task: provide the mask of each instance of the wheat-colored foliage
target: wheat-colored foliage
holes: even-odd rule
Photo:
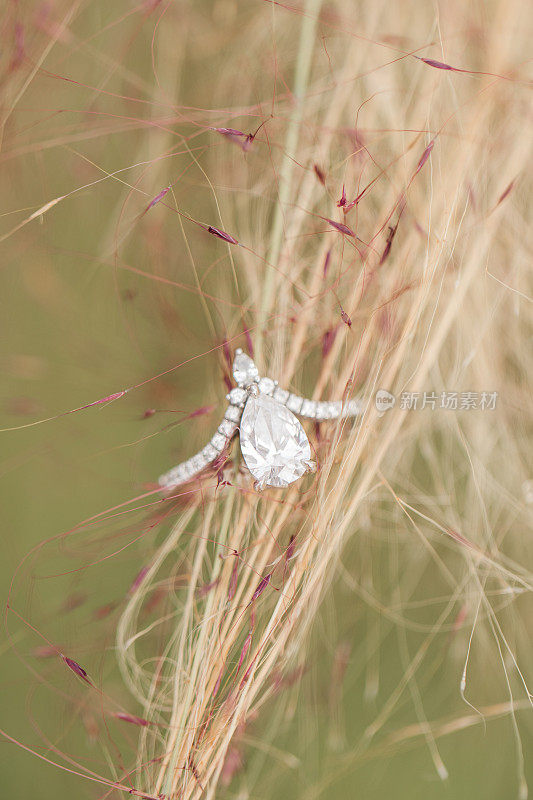
[[[237,346],[252,348],[261,373],[314,399],[362,398],[362,418],[306,426],[320,468],[286,490],[255,491],[235,441],[224,467],[163,497],[152,487],[133,501],[142,514],[154,514],[130,535],[125,504],[90,518],[87,550],[77,527],[59,542],[60,556],[79,557],[95,586],[95,566],[121,564],[140,539],[145,568],[133,586],[121,576],[113,583],[112,654],[120,665],[122,686],[103,673],[82,684],[72,719],[98,707],[100,763],[85,770],[69,754],[68,727],[53,740],[53,757],[112,791],[168,800],[279,795],[272,768],[307,772],[299,798],[334,797],[334,784],[375,758],[389,765],[395,756],[422,744],[431,774],[444,782],[455,767],[440,743],[504,718],[514,763],[504,770],[520,800],[528,796],[524,746],[529,723],[533,663],[528,649],[533,488],[531,468],[532,281],[531,262],[530,11],[522,0],[489,0],[485,2],[360,1],[120,3],[81,0],[21,11],[25,26],[36,31],[21,68],[2,55],[1,159],[22,199],[3,213],[0,240],[17,263],[21,241],[30,255],[26,291],[55,314],[80,295],[112,317],[117,296],[135,367],[119,365],[122,383],[93,403],[83,395],[74,411],[119,410],[146,391],[157,424],[120,445],[136,455],[156,440],[167,460],[176,457],[174,430],[186,459],[214,433],[194,405],[224,404],[228,358]],[[440,409],[442,392],[498,392],[495,409]],[[15,181],[26,158],[34,177],[42,166],[44,187],[27,198]],[[347,669],[363,710],[352,730],[344,718]],[[79,375],[96,368],[97,336],[88,322]],[[112,727],[136,701],[131,751]],[[52,655],[63,655],[49,618],[36,624],[28,611],[32,636],[42,629]],[[148,300],[136,317],[121,296],[125,279]],[[395,394],[396,406],[379,414],[374,400],[378,388]],[[66,258],[78,295],[51,267]],[[36,570],[37,577],[79,574],[61,561],[61,568]],[[42,96],[32,86],[44,76],[59,97]],[[418,410],[402,408],[402,392],[419,393]],[[187,418],[177,429],[163,415],[176,409]],[[47,418],[9,427],[10,433],[61,418]],[[91,643],[84,652],[99,664],[100,643]],[[98,232],[84,235],[89,214],[98,218]],[[66,232],[45,224],[69,214]],[[435,408],[421,408],[424,392],[435,393]],[[164,382],[170,375],[181,393],[177,401]],[[209,234],[209,225],[230,235],[229,242]],[[321,747],[326,753],[315,773],[311,762]],[[319,701],[305,687],[317,677]],[[96,523],[109,530],[91,540]],[[71,697],[61,683],[56,696]]]
[[[286,385],[311,387],[316,398],[361,396],[366,404],[362,421],[322,425],[318,447],[319,473],[303,486],[257,495],[239,469],[238,447],[225,478],[231,483],[214,490],[209,479],[166,536],[139,591],[132,597],[119,623],[117,651],[128,683],[160,733],[144,728],[138,766],[145,789],[171,797],[215,797],[232,740],[271,703],[280,703],[278,680],[316,656],[308,652],[309,633],[331,584],[347,582],[362,602],[377,607],[401,629],[409,624],[406,608],[428,569],[439,577],[445,596],[418,652],[406,654],[405,677],[380,708],[348,762],[370,750],[405,692],[411,692],[420,727],[389,735],[389,745],[423,735],[440,778],[447,777],[437,738],[481,719],[469,706],[468,655],[473,641],[496,643],[509,691],[508,702],[484,714],[512,714],[527,701],[529,691],[520,666],[522,631],[518,616],[507,631],[497,612],[504,597],[511,603],[532,585],[522,546],[529,494],[524,419],[530,406],[528,383],[532,353],[526,342],[531,333],[530,207],[525,198],[532,139],[524,133],[527,91],[523,77],[528,41],[525,5],[505,0],[480,9],[454,2],[436,6],[414,2],[358,4],[356,18],[349,3],[327,4],[317,36],[308,20],[320,11],[316,2],[307,15],[271,7],[279,72],[289,79],[298,43],[311,61],[303,96],[284,93],[246,160],[232,141],[225,144],[227,159],[203,163],[220,215],[219,224],[247,247],[227,247],[232,266],[216,278],[220,296],[240,302],[234,318],[224,311],[228,330],[237,333],[244,308],[263,370]],[[432,724],[426,721],[416,673],[434,636],[454,627],[458,604],[464,606],[462,650],[464,711],[453,721]],[[372,400],[377,387],[400,392],[491,390],[500,393],[495,411],[404,411],[399,404],[380,417]],[[381,603],[371,581],[347,575],[341,558],[363,532],[390,540],[397,562],[389,597]],[[141,642],[155,634],[138,620],[144,599],[160,580],[167,580],[169,571],[188,575],[165,619],[157,653]],[[271,74],[239,84],[239,104],[270,112]],[[262,8],[250,16],[243,38],[252,41],[260,64],[273,35]],[[227,104],[243,56],[237,45],[213,90],[214,105]],[[345,185],[349,201],[368,185],[365,195],[344,219],[336,204]],[[520,791],[525,794],[519,727],[515,727]],[[336,333],[327,355],[319,357],[322,336],[330,329]],[[344,236],[325,220],[344,221],[358,237]],[[471,71],[459,72],[417,60],[418,55]],[[389,229],[399,224],[388,257],[381,262]],[[253,600],[263,576],[271,576],[269,585]],[[315,164],[325,173],[326,185],[316,178]],[[281,240],[276,239],[276,215],[280,215]]]

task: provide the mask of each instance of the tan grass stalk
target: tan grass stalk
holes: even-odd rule
[[[358,393],[366,403],[362,424],[331,423],[319,451],[320,470],[313,482],[278,493],[255,494],[239,469],[237,446],[227,485],[215,491],[208,480],[157,551],[139,592],[132,596],[118,627],[117,648],[124,675],[154,727],[144,728],[137,766],[150,792],[184,800],[216,797],[230,744],[278,695],[277,679],[306,662],[311,631],[328,590],[343,577],[342,554],[365,531],[372,532],[375,507],[387,508],[393,523],[387,535],[400,537],[413,555],[412,569],[398,576],[398,609],[391,617],[404,620],[403,590],[409,595],[430,565],[450,590],[417,652],[410,652],[403,641],[404,676],[377,713],[352,758],[361,760],[422,735],[440,778],[448,774],[439,750],[438,739],[478,720],[472,715],[431,725],[424,720],[423,699],[414,681],[434,638],[447,626],[457,599],[468,595],[472,626],[477,624],[473,609],[480,608],[500,649],[503,672],[518,671],[516,654],[499,623],[486,588],[488,580],[510,591],[531,589],[532,575],[504,546],[506,532],[497,530],[495,508],[525,510],[517,491],[526,476],[513,406],[525,400],[523,375],[507,384],[504,364],[522,340],[522,318],[531,313],[527,295],[530,278],[523,274],[525,244],[508,231],[525,231],[524,219],[498,200],[531,159],[531,142],[500,118],[515,109],[508,73],[517,48],[526,44],[509,31],[491,29],[492,46],[477,54],[480,61],[476,79],[424,65],[404,49],[390,53],[401,62],[391,73],[390,100],[377,99],[371,118],[374,128],[401,130],[402,148],[384,147],[373,161],[374,173],[384,171],[376,189],[346,219],[360,238],[344,237],[323,220],[343,220],[335,204],[343,183],[353,192],[368,179],[359,166],[367,145],[345,148],[339,130],[353,128],[358,104],[380,90],[369,64],[384,18],[391,14],[398,30],[408,34],[407,20],[385,3],[371,4],[364,17],[366,37],[332,53],[341,63],[333,86],[323,74],[306,80],[318,53],[313,31],[321,2],[314,0],[302,18],[294,106],[287,100],[288,116],[265,267],[257,259],[264,231],[251,212],[243,215],[239,199],[224,212],[228,230],[253,245],[252,252],[232,250],[237,272],[249,289],[246,303],[250,318],[259,323],[253,337],[267,373],[291,385],[303,382],[318,397],[348,397]],[[499,380],[509,393],[489,424],[487,416],[410,415],[398,406],[381,417],[372,400],[376,389],[423,391],[427,388],[496,388]],[[176,552],[177,569],[187,576],[187,589],[177,592],[161,630],[172,633],[158,655],[139,657],[136,645],[152,634],[140,622],[141,607]],[[406,692],[410,690],[419,722],[375,743]],[[412,473],[423,460],[429,488],[419,503],[411,499]],[[391,256],[380,265],[388,228],[404,207]],[[505,153],[488,154],[489,130],[510,140]],[[510,700],[487,709],[486,715],[514,714],[514,694],[509,687]],[[332,325],[338,330],[328,353],[320,359],[320,337]],[[329,250],[337,286],[324,282],[324,260]],[[326,170],[329,184],[326,192],[312,170],[316,162]],[[444,538],[460,561],[449,564],[438,543]],[[374,595],[354,579],[352,588],[371,603]],[[507,3],[494,3],[496,19],[510,9]],[[352,325],[342,322],[339,297]],[[493,362],[494,338],[498,339],[498,366]],[[446,442],[438,450],[434,440],[442,434]],[[524,786],[521,756],[516,769]],[[519,353],[531,367],[531,353]],[[227,326],[237,330],[237,315]],[[404,86],[402,69],[410,71]]]

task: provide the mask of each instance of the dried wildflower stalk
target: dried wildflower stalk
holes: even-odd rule
[[[527,433],[533,375],[529,177],[531,161],[527,73],[531,37],[522,0],[354,3],[349,0],[239,3],[234,0],[193,3],[57,0],[53,3],[8,3],[0,61],[3,192],[0,239],[10,326],[2,408],[28,419],[6,419],[3,478],[15,480],[5,562],[19,546],[14,530],[29,536],[25,500],[53,503],[63,532],[68,486],[76,503],[90,473],[96,498],[111,477],[114,505],[29,551],[9,588],[2,656],[10,646],[41,686],[24,697],[18,663],[8,679],[16,715],[4,737],[62,771],[93,782],[96,792],[167,800],[274,795],[271,762],[293,770],[298,763],[309,791],[300,800],[328,796],[329,784],[372,757],[387,759],[388,788],[397,778],[393,756],[418,741],[441,781],[451,774],[465,742],[441,757],[440,738],[504,715],[514,759],[504,765],[506,782],[526,798],[521,722],[531,707],[525,602],[531,591],[531,508],[533,493]],[[320,469],[287,490],[255,494],[235,444],[202,479],[163,499],[152,485],[124,498],[134,454],[158,440],[179,461],[210,439],[209,413],[229,389],[229,367],[237,345],[253,352],[262,371],[289,389],[319,399],[361,396],[366,409],[362,420],[305,424]],[[402,410],[401,393],[497,390],[495,411]],[[80,465],[67,482],[43,479],[41,448],[57,468],[75,439]],[[329,653],[319,654],[311,635],[327,613]],[[107,442],[116,414],[131,421],[119,448]],[[396,405],[380,416],[374,398],[379,388],[395,394]],[[95,467],[93,437],[112,459],[108,471]],[[343,704],[361,709],[350,731],[342,731]],[[308,764],[319,747],[305,748],[319,717],[320,764]],[[328,702],[313,708],[303,697],[312,678],[314,694]],[[203,389],[193,398],[184,382],[193,374]],[[152,479],[171,465],[154,457]],[[77,421],[86,420],[85,439],[76,440]],[[124,319],[126,337],[116,337],[116,319]],[[49,332],[34,338],[46,314]],[[65,353],[71,373],[57,373]],[[116,673],[116,653],[128,691]]]
[[[302,486],[258,496],[242,481],[236,460],[227,485],[215,492],[210,478],[187,510],[182,511],[120,619],[117,643],[122,669],[150,724],[142,726],[138,770],[149,793],[167,798],[214,798],[233,737],[277,692],[276,676],[289,673],[304,661],[308,634],[347,540],[358,532],[360,514],[379,487],[390,488],[382,470],[393,471],[409,444],[397,445],[403,436],[413,440],[421,435],[398,405],[381,417],[372,401],[375,388],[423,390],[442,375],[454,382],[461,375],[447,357],[451,347],[463,352],[469,335],[476,344],[476,379],[488,387],[493,379],[493,366],[478,331],[484,324],[499,332],[507,323],[480,298],[479,286],[486,281],[485,267],[492,247],[497,247],[506,212],[497,202],[529,156],[529,144],[522,138],[487,179],[484,213],[471,212],[467,182],[484,160],[485,134],[493,122],[494,108],[485,91],[470,94],[460,110],[461,138],[435,135],[439,115],[426,134],[414,135],[406,152],[383,167],[388,179],[366,193],[357,190],[358,202],[337,204],[343,184],[364,182],[356,157],[366,149],[356,143],[344,170],[325,171],[325,184],[332,180],[339,192],[328,199],[312,165],[338,163],[338,132],[353,119],[353,75],[363,73],[369,51],[357,40],[348,45],[327,99],[309,94],[288,123],[289,156],[298,149],[298,162],[312,167],[295,171],[291,160],[282,160],[280,192],[265,266],[259,270],[255,252],[233,249],[238,271],[248,282],[249,304],[259,321],[260,356],[271,374],[289,386],[313,340],[317,319],[326,319],[334,330],[316,376],[315,398],[349,396],[357,390],[368,404],[360,427],[343,421],[324,430],[319,473],[303,495]],[[139,619],[144,602],[174,557],[188,577],[168,616],[158,623],[165,634],[160,652],[142,660],[137,651],[139,642],[153,633]],[[499,581],[530,588],[531,578],[523,569],[500,558],[496,537],[488,544],[472,530],[458,546],[465,556],[477,600],[491,613],[480,576],[487,570]],[[384,103],[375,122],[392,128],[414,129],[416,118],[427,119],[425,88],[446,94],[439,71],[452,70],[433,60],[408,67],[417,70],[418,97],[409,113]],[[253,219],[246,225],[235,206],[233,222],[209,231],[229,244],[254,241]],[[469,430],[479,457],[488,463],[498,443],[483,422]],[[502,37],[492,55],[491,74],[504,70],[513,42]],[[325,259],[331,260],[342,287],[343,304],[340,310],[335,285],[324,286]],[[397,695],[392,696],[368,732],[368,744],[387,721]],[[428,736],[430,754],[441,777],[447,774],[434,739]],[[311,221],[320,233],[305,250],[301,241]],[[297,137],[301,112],[317,136]],[[467,495],[473,499],[479,466],[469,476]],[[391,496],[405,515],[413,511],[390,489]],[[475,555],[463,542],[476,539]],[[469,234],[464,236],[465,218],[470,220]],[[450,434],[462,440],[459,426]],[[505,409],[498,419],[507,426]],[[310,25],[304,47],[310,48]],[[509,288],[500,289],[506,301]]]

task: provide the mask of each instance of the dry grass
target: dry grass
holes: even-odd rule
[[[233,2],[216,2],[217,36],[194,7],[177,34],[172,10],[161,16],[153,63],[159,83],[151,96],[155,129],[141,134],[133,163],[144,164],[135,179],[127,177],[118,205],[119,221],[101,232],[100,255],[123,269],[142,233],[158,235],[140,213],[169,181],[168,155],[175,152],[192,177],[183,190],[177,179],[155,209],[183,233],[179,249],[152,243],[161,280],[187,286],[206,314],[200,325],[206,354],[217,349],[221,370],[205,377],[204,402],[223,398],[224,352],[252,342],[262,370],[286,386],[320,398],[361,397],[366,404],[362,421],[310,426],[320,471],[287,490],[255,494],[234,445],[220,485],[212,474],[163,502],[174,522],[164,523],[148,569],[119,612],[116,649],[124,679],[143,709],[133,785],[151,797],[214,798],[240,769],[251,792],[252,770],[239,764],[246,743],[248,764],[254,749],[270,748],[276,726],[267,734],[260,722],[278,708],[280,725],[297,710],[299,676],[319,657],[311,638],[326,597],[340,588],[379,614],[367,630],[367,689],[377,709],[359,739],[347,748],[332,774],[322,775],[304,797],[318,797],[344,769],[422,738],[441,780],[449,773],[440,752],[440,738],[502,714],[510,717],[519,797],[527,797],[518,710],[528,706],[531,664],[522,596],[531,590],[531,467],[528,463],[531,361],[531,260],[527,61],[530,38],[527,6],[514,0],[478,4],[362,3],[315,3],[302,10],[264,3],[245,10]],[[380,416],[373,400],[378,387],[394,392],[498,391],[496,410],[391,410]],[[418,679],[435,639],[455,637],[447,657],[456,676],[457,714],[428,722],[425,691]],[[166,120],[160,109],[185,82],[196,56],[173,45],[175,35],[201,41],[200,59],[213,60],[198,104],[187,98]],[[403,676],[390,692],[379,693],[379,653],[385,620],[396,629]],[[470,662],[490,657],[494,672],[479,691],[470,681]],[[394,716],[408,696],[416,718],[411,725],[395,725]],[[213,131],[213,127],[253,131],[262,125],[252,142]],[[146,608],[158,591],[165,596],[163,613],[149,616]],[[230,233],[238,245],[207,236],[206,224]],[[248,732],[252,722],[262,730],[254,747]],[[406,634],[412,629],[421,634],[415,649]],[[347,205],[360,198],[347,212],[339,204],[345,187]],[[197,440],[208,440],[206,422]]]
[[[182,513],[121,618],[117,648],[126,674],[149,719],[170,726],[155,738],[146,727],[138,763],[163,756],[147,785],[156,796],[214,797],[233,738],[278,690],[276,678],[305,664],[308,634],[326,591],[339,572],[340,556],[365,519],[372,528],[375,508],[384,510],[404,541],[403,571],[393,592],[401,604],[434,560],[450,594],[419,652],[407,657],[405,677],[367,731],[366,748],[386,723],[401,695],[412,682],[431,638],[445,626],[458,602],[466,604],[462,625],[474,637],[492,635],[502,653],[500,668],[515,681],[518,664],[485,588],[496,585],[513,595],[531,587],[531,578],[510,541],[517,517],[526,512],[520,488],[527,477],[520,419],[527,406],[528,355],[523,345],[529,317],[526,207],[520,202],[525,168],[531,157],[531,141],[521,131],[519,7],[495,5],[481,32],[466,22],[446,46],[447,61],[476,70],[476,74],[458,74],[421,63],[407,53],[419,43],[422,56],[440,58],[439,27],[450,23],[459,7],[448,7],[439,21],[415,4],[401,4],[395,12],[378,4],[358,16],[357,31],[363,30],[370,41],[346,34],[328,37],[326,65],[323,41],[314,42],[312,79],[301,105],[286,96],[253,145],[258,154],[246,161],[239,150],[222,167],[211,165],[210,182],[234,190],[220,193],[221,226],[251,249],[230,248],[241,300],[266,371],[288,385],[316,383],[315,397],[363,396],[367,406],[361,425],[322,425],[318,476],[307,487],[257,496],[230,467],[231,486],[197,491],[197,512]],[[495,412],[406,412],[398,406],[380,418],[372,401],[378,386],[394,391],[497,390],[501,399]],[[170,561],[189,576],[165,625],[160,656],[138,657],[139,641],[154,634],[138,620],[144,599]],[[448,536],[463,559],[455,574],[433,545],[439,536]],[[294,153],[274,146],[301,108],[302,120]],[[424,733],[439,776],[447,776],[431,725]],[[369,187],[355,208],[344,217],[335,206],[345,185],[349,200]],[[282,247],[269,243],[271,217],[282,210]],[[295,42],[306,17],[286,15],[286,39]],[[398,37],[390,47],[377,45],[386,15],[388,29]],[[358,237],[344,236],[325,222],[329,217],[349,225]],[[328,353],[317,360],[322,338],[332,329],[335,335]],[[422,491],[413,499],[413,472],[423,470]],[[283,205],[278,202],[271,169],[264,170],[269,150]],[[341,4],[324,17],[332,22],[347,9]],[[396,231],[389,255],[382,260],[391,227]],[[269,30],[256,42],[258,53],[268,47]],[[260,596],[255,596],[263,576],[271,580]],[[268,327],[254,329],[263,310]],[[317,177],[315,163],[325,175],[325,187]],[[238,314],[228,330],[240,327]],[[424,706],[415,688],[414,704]],[[234,296],[229,274],[227,296]],[[293,166],[288,187],[287,164]]]

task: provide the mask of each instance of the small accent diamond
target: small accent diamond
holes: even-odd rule
[[[231,390],[227,396],[227,398],[232,405],[243,406],[248,396],[248,394],[245,389],[237,387]]]
[[[241,417],[242,413],[242,409],[237,406],[229,406],[225,414],[225,418],[234,422],[238,423]]]
[[[227,441],[226,437],[219,433],[216,433],[212,438],[210,443],[217,451],[217,453],[221,452],[225,446]]]
[[[312,418],[316,417],[316,412],[317,410],[315,402],[304,398],[301,408],[301,412],[300,410],[301,415],[305,417]]]
[[[224,419],[218,428],[218,432],[227,438],[230,438],[236,430],[236,424],[230,420]]]
[[[286,404],[290,394],[288,391],[283,389],[278,386],[275,389],[273,395],[274,399],[283,404]]]
[[[199,453],[190,459],[192,471],[195,472],[202,470],[206,466],[207,462],[204,458],[201,453]]]
[[[259,388],[262,393],[269,395],[271,395],[274,390],[276,385],[274,381],[268,377],[264,377],[259,380]]]
[[[194,467],[192,462],[192,458],[183,463],[183,480],[187,480],[193,473],[194,471]]]
[[[331,404],[326,401],[320,401],[317,405],[317,409],[316,418],[321,420],[325,420],[331,418],[332,414]]]
[[[331,417],[336,417],[340,416],[342,409],[342,402],[340,401],[334,401],[330,403]]]
[[[218,451],[210,444],[209,444],[201,451],[207,462],[208,463],[215,459],[218,455]]]
[[[255,381],[258,377],[258,371],[255,364],[251,358],[240,350],[237,349],[233,364],[233,375],[236,382],[240,387],[246,387]]]
[[[303,398],[292,394],[290,394],[287,400],[286,405],[289,410],[294,413],[299,413],[303,402]]]

